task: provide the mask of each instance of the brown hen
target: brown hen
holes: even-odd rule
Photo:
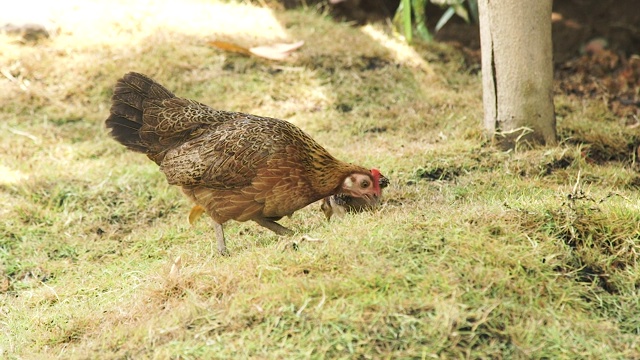
[[[275,221],[309,204],[334,194],[347,194],[373,204],[380,195],[379,183],[368,169],[337,160],[302,130],[290,123],[282,120],[235,112],[216,110],[198,102],[177,97],[164,87],[142,74],[128,72],[115,86],[110,115],[105,124],[114,138],[131,150],[144,153],[159,166],[170,184],[181,186],[183,192],[214,220],[218,249],[223,254],[227,253],[222,224],[229,220],[245,221],[252,220],[280,235],[286,235],[294,233]]]

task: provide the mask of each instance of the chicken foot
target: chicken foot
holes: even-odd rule
[[[274,232],[278,235],[285,236],[294,234],[293,231],[281,225],[274,221],[266,219],[255,219],[254,221],[260,225]],[[217,242],[217,246],[219,251],[221,255],[228,256],[229,254],[226,244],[224,234],[223,226],[220,224],[214,221],[214,226]]]
[[[255,222],[264,227],[274,232],[278,235],[285,236],[289,235],[293,235],[294,233],[293,231],[283,226],[272,220],[267,219],[263,218],[256,218],[258,219],[253,219]]]

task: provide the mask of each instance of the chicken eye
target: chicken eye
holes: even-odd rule
[[[370,183],[368,180],[362,180],[360,184],[361,188],[365,188],[369,187]]]

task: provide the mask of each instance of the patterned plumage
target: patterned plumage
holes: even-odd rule
[[[380,194],[378,182],[373,180],[371,172],[365,168],[337,160],[297,126],[282,120],[235,112],[216,110],[196,101],[177,97],[164,87],[142,74],[128,72],[115,86],[111,109],[106,124],[114,138],[131,150],[144,153],[159,166],[170,184],[179,186],[190,199],[203,208],[214,221],[219,250],[226,253],[222,224],[229,220],[245,221],[251,220],[281,235],[293,232],[275,221],[313,202],[334,194],[342,193],[361,198],[372,204]]]
[[[321,209],[329,222],[333,215],[342,216],[347,213],[357,213],[373,209],[377,204],[378,197],[374,203],[367,202],[360,198],[353,197],[345,194],[336,194],[324,198],[321,204]],[[387,187],[390,182],[388,178],[383,175],[376,169],[371,169],[374,179],[378,178],[379,185],[381,190]]]

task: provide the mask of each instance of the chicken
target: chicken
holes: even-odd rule
[[[361,198],[357,198],[344,194],[336,194],[331,196],[324,198],[321,204],[321,209],[329,222],[332,216],[333,215],[342,216],[347,213],[356,213],[372,209],[377,205],[377,201],[373,203],[367,203]],[[389,185],[389,180],[376,169],[371,169],[374,179],[378,178],[379,186],[381,191]]]
[[[197,205],[201,206],[213,220],[219,252],[228,254],[222,225],[229,220],[244,221],[252,220],[279,235],[290,235],[294,232],[277,223],[278,220],[316,201],[335,194],[343,194],[362,199],[368,204],[374,204],[380,195],[380,187],[371,171],[366,168],[337,160],[307,134],[291,123],[277,119],[235,112],[216,110],[196,101],[177,97],[164,87],[142,74],[128,72],[115,86],[110,113],[106,123],[112,137],[131,150],[145,154],[158,165],[170,184],[180,186],[185,194]]]
[[[367,210],[371,210],[378,205],[379,198],[376,199],[375,203],[369,204],[362,198],[357,198],[344,194],[336,194],[322,199],[321,208],[329,222],[333,215],[342,216],[347,213],[357,213]],[[189,223],[193,225],[200,216],[207,210],[199,205],[194,205],[191,210],[188,217]],[[381,191],[389,185],[389,179],[383,175],[376,169],[370,169],[375,182],[377,178]]]

